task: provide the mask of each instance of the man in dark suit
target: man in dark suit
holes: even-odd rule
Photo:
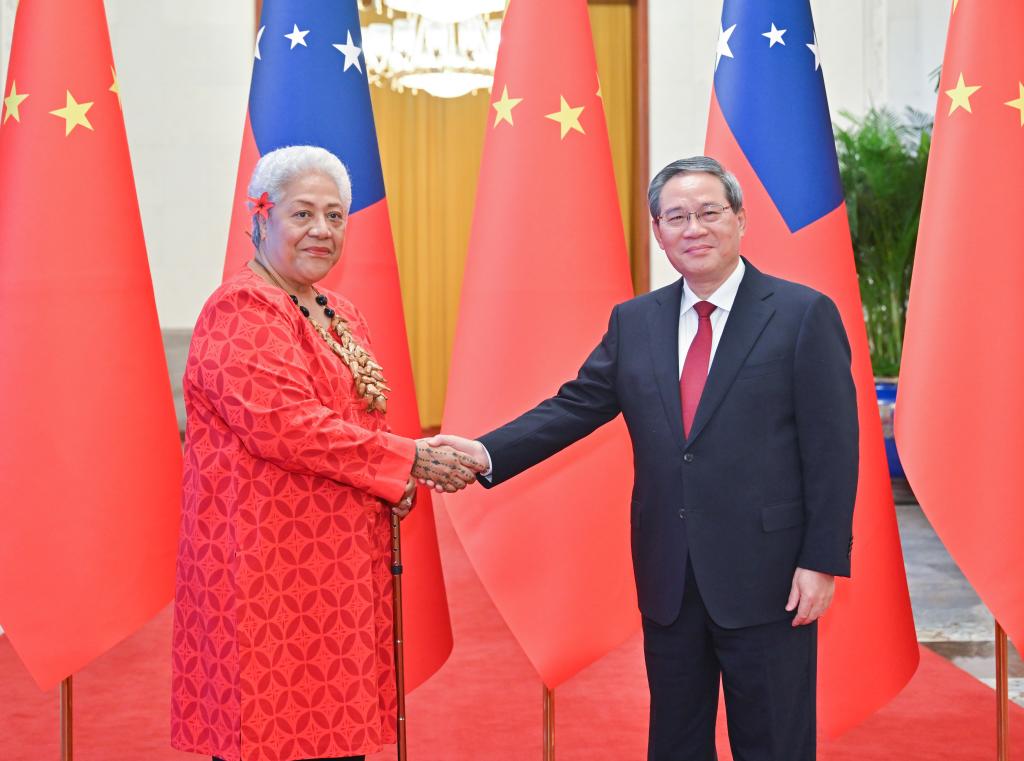
[[[650,182],[649,199],[654,235],[682,279],[613,308],[606,334],[572,381],[531,411],[475,441],[439,435],[435,444],[450,444],[492,464],[480,483],[493,487],[545,459],[622,413],[633,443],[635,478],[631,505],[632,549],[651,699],[649,761],[710,761],[716,757],[714,741],[719,679],[724,686],[731,748],[737,761],[807,761],[815,758],[816,621],[831,604],[835,575],[849,576],[852,522],[858,470],[858,422],[848,343],[837,309],[829,298],[807,287],[762,274],[739,254],[747,221],[738,181],[711,158],[696,157],[671,163]]]

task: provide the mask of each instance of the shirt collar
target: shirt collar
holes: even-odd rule
[[[742,258],[739,258],[735,269],[723,283],[706,299],[700,299],[690,288],[684,278],[683,289],[683,295],[681,303],[680,314],[682,315],[698,301],[705,300],[711,303],[718,309],[727,312],[731,311],[739,286],[745,272],[745,264]]]

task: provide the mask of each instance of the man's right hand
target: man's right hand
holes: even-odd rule
[[[470,465],[474,471],[474,481],[476,475],[485,471],[490,467],[490,460],[485,447],[478,441],[459,436],[447,434],[439,434],[421,441],[432,447],[441,447],[453,449],[476,465]],[[437,491],[450,491],[441,484],[428,477],[419,479],[424,484]]]
[[[420,439],[416,441],[416,456],[411,474],[414,478],[440,492],[455,492],[474,482],[478,473],[488,468],[486,453],[479,459],[443,442],[435,443],[439,436],[432,439]]]

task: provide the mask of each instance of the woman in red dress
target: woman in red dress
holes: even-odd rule
[[[178,557],[172,654],[172,746],[228,761],[293,761],[297,759],[358,759],[395,740],[396,707],[390,566],[390,513],[403,517],[411,509],[416,477],[436,481],[452,492],[472,482],[483,465],[453,451],[390,434],[385,418],[387,388],[383,370],[372,359],[366,323],[352,304],[315,286],[339,260],[351,201],[350,181],[342,162],[323,148],[296,146],[269,152],[258,161],[249,186],[253,209],[254,260],[215,291],[204,306],[194,332],[184,378],[187,417],[182,517]]]

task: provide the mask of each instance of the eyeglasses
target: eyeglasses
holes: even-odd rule
[[[682,229],[689,226],[690,217],[694,216],[701,225],[711,225],[719,221],[727,211],[732,211],[731,207],[724,206],[717,204],[709,204],[699,211],[689,212],[679,209],[673,209],[655,218],[663,225],[672,229]]]

